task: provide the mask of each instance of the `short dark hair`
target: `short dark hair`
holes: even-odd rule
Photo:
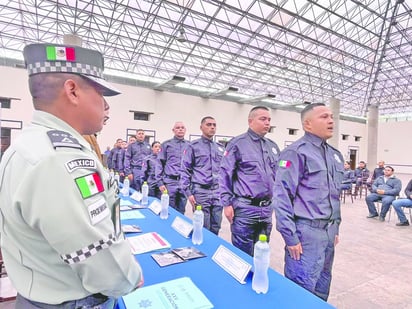
[[[152,147],[156,144],[161,144],[160,141],[154,141],[153,143],[152,141],[151,147]]]
[[[386,164],[385,169],[387,168],[391,169],[392,172],[394,172],[394,168],[391,166],[387,165]]]
[[[201,119],[201,124],[203,124],[206,120],[211,119],[212,120],[216,120],[211,116],[206,116]]]
[[[251,118],[251,115],[257,110],[263,110],[270,111],[270,109],[268,107],[264,106],[256,106],[252,108],[249,113],[248,118]]]
[[[362,163],[366,165],[366,162],[362,160],[358,162],[361,163]]]
[[[327,106],[323,103],[310,103],[312,104],[307,104],[301,112],[301,120],[302,122],[307,113],[314,109],[315,107],[322,106]]]

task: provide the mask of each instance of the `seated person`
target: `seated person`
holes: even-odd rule
[[[384,174],[384,168],[385,162],[383,161],[379,161],[378,163],[378,167],[375,168],[373,172],[372,177],[368,180],[367,185],[369,190],[371,190],[372,183],[380,176],[383,176]]]
[[[349,161],[345,161],[344,166],[344,173],[342,182],[341,187],[341,191],[346,190],[348,190],[352,188],[352,184],[354,181],[354,172],[350,167],[350,163]]]
[[[366,164],[364,161],[360,161],[358,166],[355,170],[354,172],[355,174],[355,185],[356,183],[355,190],[355,195],[357,195],[359,188],[364,184],[366,184],[370,174],[370,171],[367,169]]]
[[[400,222],[395,225],[398,226],[409,226],[409,222],[406,217],[402,209],[402,207],[412,208],[412,179],[411,179],[408,184],[404,191],[406,196],[406,198],[398,199],[394,201],[393,201],[392,205],[396,212],[398,216]]]
[[[384,176],[380,176],[373,182],[371,192],[366,198],[366,203],[368,207],[369,214],[366,218],[370,218],[379,217],[379,221],[385,221],[385,217],[388,210],[390,206],[396,197],[400,193],[402,185],[400,180],[393,175],[394,169],[390,166],[386,166],[384,170]],[[381,201],[382,203],[381,211],[380,216],[377,211],[374,202]]]

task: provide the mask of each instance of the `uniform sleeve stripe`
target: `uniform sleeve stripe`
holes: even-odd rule
[[[65,263],[69,264],[73,264],[78,263],[94,255],[101,250],[108,248],[114,243],[116,238],[115,238],[113,234],[110,234],[107,239],[104,240],[100,240],[81,249],[76,251],[69,254],[65,254],[60,256]]]

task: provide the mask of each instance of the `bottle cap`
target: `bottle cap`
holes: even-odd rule
[[[168,190],[166,188],[163,192],[163,194],[168,194]]]
[[[196,208],[196,210],[202,210],[202,206],[201,205],[197,205]]]
[[[267,236],[264,234],[260,234],[259,237],[259,241],[263,242],[267,242]]]
[[[147,184],[147,180],[146,182],[145,180],[143,184]]]

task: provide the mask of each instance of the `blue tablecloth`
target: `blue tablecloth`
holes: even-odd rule
[[[151,256],[153,252],[135,255],[143,269],[145,286],[154,284],[186,276],[190,277],[194,283],[206,296],[217,309],[246,308],[316,308],[316,309],[333,307],[271,269],[269,271],[270,288],[267,294],[258,294],[251,288],[251,274],[246,279],[246,284],[241,284],[213,261],[212,257],[219,245],[223,245],[247,262],[253,265],[253,258],[204,228],[204,242],[196,247],[207,255],[207,257],[191,260],[187,262],[164,267],[160,267]],[[187,221],[192,221],[170,207],[168,220],[162,220],[149,209],[140,210],[145,217],[144,219],[130,219],[122,221],[123,224],[135,224],[141,227],[143,233],[152,232],[157,232],[169,242],[173,248],[188,246],[193,246],[190,238],[185,238],[173,229],[171,225],[176,216],[180,216]],[[123,300],[119,299],[118,308],[125,309]]]

